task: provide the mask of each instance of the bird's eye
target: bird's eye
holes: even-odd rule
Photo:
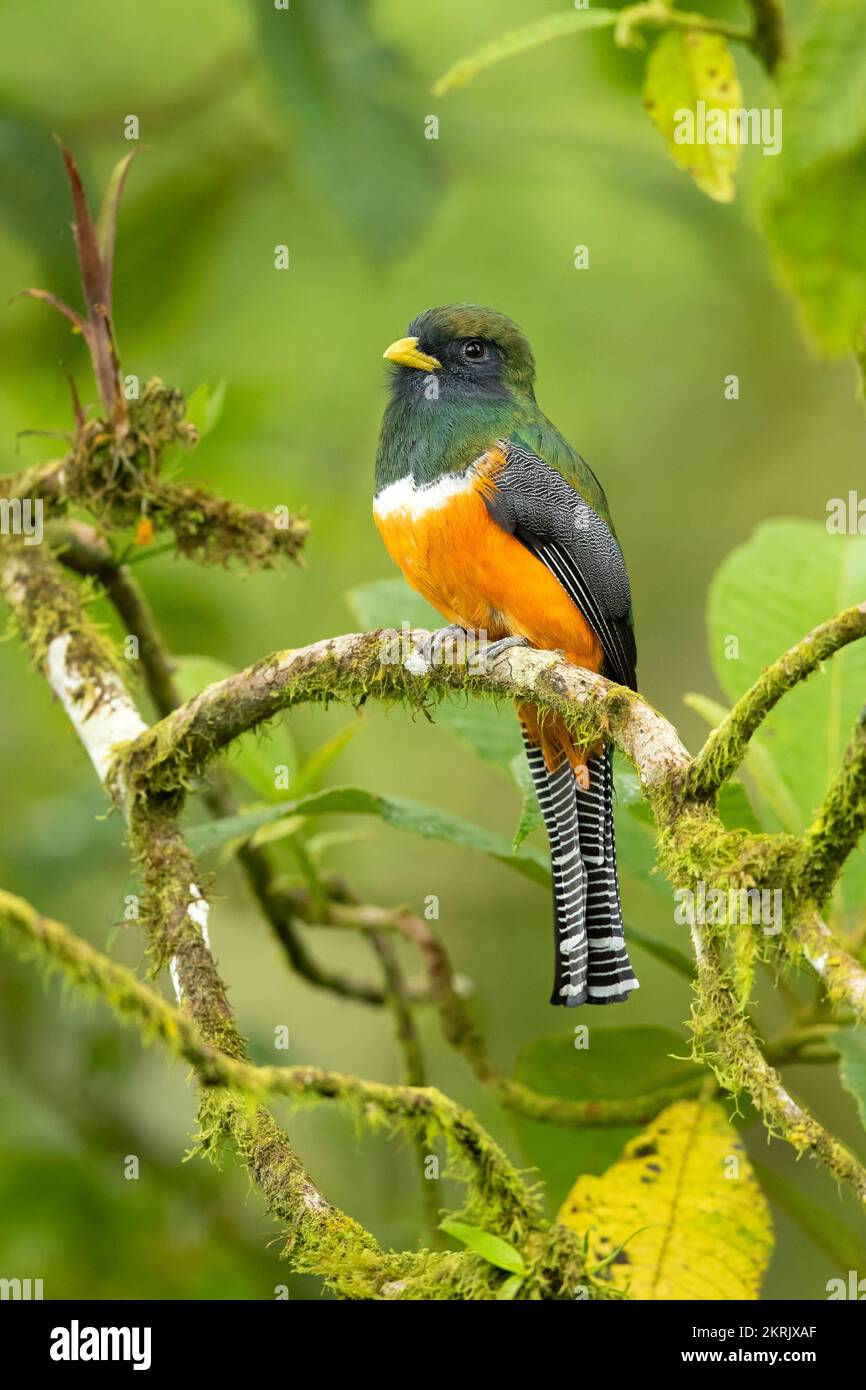
[[[475,362],[483,360],[487,355],[485,343],[478,339],[470,339],[463,345],[463,354],[466,359]]]

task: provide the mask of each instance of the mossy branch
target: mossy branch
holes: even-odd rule
[[[699,931],[692,929],[698,970],[696,1002],[693,1011],[693,1029],[696,1055],[711,1065],[721,1085],[734,1096],[742,1092],[747,1093],[771,1134],[785,1139],[799,1153],[810,1153],[838,1180],[848,1184],[866,1208],[866,1171],[853,1155],[787,1093],[776,1070],[765,1058],[751,1024],[742,1012],[730,984],[717,943],[702,939]]]
[[[117,754],[111,777],[126,786],[130,797],[147,805],[155,796],[180,806],[187,786],[233,738],[299,701],[362,700],[370,696],[422,707],[456,689],[532,701],[563,716],[581,743],[603,736],[611,739],[632,759],[659,826],[661,863],[674,885],[698,878],[740,888],[770,883],[783,886],[789,919],[800,923],[814,907],[802,875],[803,842],[788,835],[754,835],[725,829],[709,801],[715,777],[735,767],[751,734],[774,703],[824,658],[866,630],[866,606],[852,609],[823,625],[770,667],[708,744],[715,752],[700,766],[713,768],[706,781],[698,776],[673,727],[636,695],[561,660],[557,654],[513,648],[485,666],[471,660],[432,667],[421,658],[428,634],[421,632],[353,634],[274,655],[208,689]],[[764,1065],[738,1072],[738,1084],[747,1088],[763,1114],[799,1148],[805,1147],[861,1191],[839,1145],[808,1116],[803,1122],[799,1109],[768,1102],[767,1065],[753,1036],[754,1054]],[[742,1042],[741,1028],[750,1029],[744,1013],[744,999],[725,969],[726,999],[733,1009],[727,1023],[717,1010],[713,1017],[723,1042],[709,1056],[723,1085],[733,1081],[724,1040]],[[863,1007],[858,968],[847,979],[842,953],[834,953],[833,998],[856,1010]],[[814,959],[789,927],[774,947],[793,960]],[[520,1106],[526,1100],[516,1085],[489,1077],[493,1086]],[[553,1119],[557,1109],[546,1099],[536,1103]],[[813,1138],[801,1144],[805,1121]]]
[[[806,838],[806,851],[803,872],[809,894],[820,907],[828,900],[850,854],[856,847],[866,827],[866,706],[861,711],[838,772],[831,783],[817,817]]]
[[[69,452],[61,459],[0,476],[0,498],[43,500],[53,520],[58,520],[71,505],[85,508],[108,531],[146,525],[148,542],[162,530],[171,534],[177,552],[199,563],[225,565],[234,561],[247,569],[268,568],[286,559],[298,560],[308,532],[308,523],[281,506],[269,512],[250,508],[214,495],[203,486],[166,479],[161,473],[171,455],[179,449],[187,450],[198,440],[195,428],[185,419],[186,405],[181,393],[154,377],[144,385],[139,399],[128,402],[128,418],[121,429],[101,419],[79,419]]]
[[[849,608],[814,629],[763,671],[757,680],[734,705],[726,717],[711,733],[689,769],[686,785],[686,792],[696,800],[709,800],[732,775],[743,761],[750,740],[766,717],[786,692],[817,670],[821,664],[846,645],[866,635],[866,602]]]
[[[254,1107],[269,1097],[284,1096],[299,1101],[340,1101],[366,1124],[406,1122],[406,1127],[428,1147],[438,1132],[447,1139],[454,1162],[454,1172],[477,1193],[482,1211],[499,1218],[496,1227],[521,1238],[538,1218],[538,1203],[514,1167],[469,1112],[435,1088],[414,1085],[392,1086],[309,1066],[256,1066],[222,1052],[207,1042],[191,1019],[125,967],[101,953],[62,924],[41,915],[27,901],[0,890],[0,926],[21,956],[36,955],[47,968],[58,968],[79,990],[106,1003],[121,1021],[134,1025],[146,1040],[163,1043],[173,1055],[190,1063],[203,1086],[226,1086]]]
[[[133,854],[141,865],[146,887],[145,914],[155,966],[168,963],[181,1008],[194,1026],[183,1035],[189,1061],[206,1063],[210,1072],[199,1102],[199,1150],[218,1159],[227,1136],[247,1166],[273,1214],[289,1228],[288,1245],[296,1268],[316,1273],[345,1298],[494,1298],[502,1274],[473,1254],[432,1251],[387,1255],[367,1231],[324,1198],[271,1114],[250,1093],[213,1083],[214,1068],[251,1082],[248,1057],[209,947],[207,903],[197,869],[177,827],[175,798],[142,798],[121,773],[110,784],[129,822]],[[418,1136],[439,1122],[462,1170],[476,1177],[470,1209],[477,1220],[518,1235],[529,1271],[520,1297],[566,1298],[582,1285],[591,1297],[610,1297],[612,1291],[586,1271],[583,1247],[574,1233],[541,1222],[532,1192],[468,1113],[437,1093],[432,1108],[427,1088],[389,1087],[301,1067],[293,1076],[277,1068],[258,1071],[255,1083],[271,1093],[338,1098],[374,1106]],[[112,748],[147,729],[110,658],[110,645],[84,612],[51,554],[10,543],[0,557],[0,584],[21,632],[61,701],[103,781],[107,782]],[[95,971],[93,953],[74,952],[64,943],[63,962],[93,984],[100,978],[111,994],[122,982]],[[126,1013],[140,1015],[152,999],[123,983]],[[12,915],[19,929],[26,920],[20,909]],[[164,1038],[171,1018],[160,1010]]]

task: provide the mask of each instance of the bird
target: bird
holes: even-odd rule
[[[448,621],[433,637],[427,655],[434,659],[458,633],[484,635],[488,659],[514,644],[563,652],[565,659],[635,691],[637,656],[629,578],[604,491],[591,468],[540,410],[535,397],[535,362],[529,340],[509,317],[480,305],[461,303],[426,309],[384,353],[391,373],[376,459],[373,517],[386,548],[410,584]],[[526,755],[550,843],[555,960],[551,1004],[568,1007],[625,1002],[638,986],[624,940],[614,832],[612,748],[607,740],[587,748],[576,746],[563,719],[528,702],[517,702]]]

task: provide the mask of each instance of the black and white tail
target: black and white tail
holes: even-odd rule
[[[548,772],[541,748],[531,743],[524,731],[527,757],[549,838],[553,883],[556,966],[551,1004],[570,1006],[624,1002],[637,986],[624,942],[614,839],[612,751],[608,744],[600,756],[588,760],[590,787],[582,792],[566,758],[555,772]]]

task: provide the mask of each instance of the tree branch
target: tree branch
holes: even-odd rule
[[[435,1088],[418,1085],[391,1086],[309,1066],[254,1066],[207,1043],[191,1019],[127,969],[96,950],[60,923],[42,916],[27,902],[0,890],[0,924],[14,936],[19,952],[36,952],[47,966],[60,968],[79,989],[98,995],[123,1021],[134,1024],[147,1040],[159,1040],[176,1056],[188,1061],[205,1087],[224,1086],[257,1103],[269,1096],[284,1096],[297,1100],[337,1100],[349,1105],[366,1124],[398,1117],[407,1121],[419,1140],[429,1146],[433,1132],[442,1132],[453,1150],[461,1178],[477,1190],[484,1203],[500,1214],[507,1230],[521,1236],[538,1216],[538,1206],[515,1169],[470,1113]]]
[[[731,709],[725,719],[712,731],[689,770],[686,786],[687,793],[697,800],[709,800],[737,769],[744,757],[750,740],[762,722],[785,693],[814,672],[821,664],[844,646],[866,635],[866,602],[848,609],[814,629],[762,672],[759,678]]]
[[[137,527],[144,517],[154,527],[170,530],[178,551],[198,563],[224,565],[236,560],[248,569],[271,567],[283,559],[298,560],[309,529],[308,523],[281,506],[268,513],[225,500],[194,484],[167,481],[160,476],[161,463],[170,449],[189,448],[198,438],[194,427],[186,420],[183,394],[154,377],[144,385],[139,400],[129,402],[129,425],[120,432],[102,420],[80,421],[66,457],[0,477],[0,498],[49,500],[56,520],[70,504],[84,507],[109,528]]]
[[[829,788],[815,822],[807,834],[804,872],[809,894],[820,907],[828,900],[848,857],[856,847],[866,827],[866,706],[861,712],[839,770]]]
[[[593,1297],[612,1296],[586,1269],[583,1248],[575,1233],[540,1223],[534,1196],[470,1115],[438,1092],[366,1082],[312,1069],[248,1068],[248,1058],[209,947],[207,906],[196,867],[178,830],[172,798],[145,799],[116,764],[117,743],[146,728],[124,685],[109,645],[80,607],[52,556],[16,543],[7,545],[0,556],[0,585],[35,661],[42,667],[101,776],[128,818],[134,856],[142,866],[147,892],[145,918],[156,965],[169,964],[178,999],[209,1053],[206,1061],[263,1086],[268,1094],[317,1095],[379,1106],[387,1117],[403,1119],[419,1136],[433,1122],[440,1124],[460,1163],[474,1165],[474,1215],[510,1232],[526,1251],[530,1272],[522,1297],[572,1298],[578,1285],[589,1286]],[[502,1276],[492,1265],[467,1252],[429,1251],[387,1255],[370,1234],[324,1198],[270,1113],[228,1087],[209,1084],[201,1089],[199,1150],[217,1158],[225,1136],[229,1136],[262,1192],[272,1214],[287,1224],[294,1266],[317,1274],[345,1298],[493,1298]],[[140,1016],[144,995],[126,989],[126,1012]],[[93,953],[75,960],[92,981]],[[184,1040],[195,1066],[191,1033]],[[113,763],[116,771],[109,781],[105,770]],[[12,915],[20,928],[21,909]]]
[[[160,718],[182,705],[182,698],[174,677],[174,666],[151,608],[129,567],[118,563],[94,528],[75,522],[60,533],[58,557],[68,569],[99,582],[130,634],[137,636],[141,664],[150,698]],[[327,989],[339,996],[377,1006],[385,1003],[385,991],[375,983],[328,970],[316,961],[297,932],[293,916],[283,910],[266,850],[246,841],[240,848],[237,856],[251,890],[273,930],[293,970],[315,986]],[[235,815],[238,809],[227,780],[220,769],[214,769],[203,795],[208,808],[217,818]]]
[[[866,1208],[866,1171],[853,1155],[788,1094],[778,1074],[765,1058],[750,1022],[743,1014],[729,985],[716,942],[702,939],[699,929],[693,927],[692,934],[698,970],[698,1002],[692,1013],[696,1050],[712,1066],[721,1085],[735,1096],[743,1090],[748,1094],[770,1132],[786,1139],[799,1153],[810,1152],[838,1179],[850,1185]]]
[[[754,14],[755,28],[751,44],[760,59],[769,73],[773,74],[781,61],[787,56],[789,40],[783,5],[783,0],[746,0]]]

